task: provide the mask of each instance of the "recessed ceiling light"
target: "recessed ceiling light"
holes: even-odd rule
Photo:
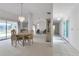
[[[59,17],[56,19],[59,21],[62,19]]]
[[[40,25],[38,24],[37,24],[38,26]]]

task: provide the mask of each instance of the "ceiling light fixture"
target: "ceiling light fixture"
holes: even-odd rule
[[[21,14],[18,18],[20,22],[22,22],[26,19],[25,18],[23,15],[23,3],[21,3]]]
[[[62,19],[59,17],[56,19],[59,21]]]

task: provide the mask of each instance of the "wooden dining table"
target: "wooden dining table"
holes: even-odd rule
[[[23,41],[23,47],[24,45],[25,38],[23,37],[28,36],[29,36],[33,33],[17,33],[16,36],[21,36]],[[28,40],[29,40],[29,39],[28,38]]]

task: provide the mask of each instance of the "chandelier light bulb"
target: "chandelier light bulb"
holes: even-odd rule
[[[21,16],[19,16],[19,21],[22,22],[25,20],[25,17]]]

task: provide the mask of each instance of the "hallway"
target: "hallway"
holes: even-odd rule
[[[53,44],[54,48],[53,53],[54,56],[79,56],[79,51],[78,51],[71,46],[70,44],[63,40],[61,40],[63,39],[57,36],[54,36],[53,40]]]

